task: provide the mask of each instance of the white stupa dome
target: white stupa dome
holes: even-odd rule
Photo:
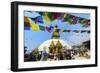
[[[72,49],[72,48],[68,43],[63,40],[59,39],[52,39],[48,40],[44,42],[40,45],[38,49],[39,51],[43,51],[45,46],[46,49],[45,49],[48,54],[49,50],[49,47],[52,41],[54,41],[52,42],[56,45],[59,40],[60,42],[62,45],[62,46],[66,46],[65,50],[66,49]]]

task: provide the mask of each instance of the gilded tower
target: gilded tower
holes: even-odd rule
[[[55,31],[53,32],[52,39],[59,39],[60,37],[58,26],[57,25],[54,27]]]

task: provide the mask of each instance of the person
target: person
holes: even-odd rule
[[[55,60],[57,60],[57,51],[53,49],[51,53],[50,51],[49,58],[50,56],[50,61]]]
[[[71,58],[71,51],[70,50],[66,50],[66,51],[65,55],[67,60],[70,60]]]
[[[39,62],[42,56],[42,51],[39,51],[39,54],[38,56]]]
[[[59,56],[59,60],[65,60],[66,59],[65,56],[65,48],[63,46],[61,50],[60,48]]]
[[[71,54],[70,52],[71,56],[71,59],[74,59],[75,54],[74,50],[71,50]]]
[[[84,55],[84,49],[83,45],[82,45],[79,50],[79,57],[83,57]]]
[[[36,59],[35,52],[31,52],[33,53],[30,53],[28,61],[38,61]]]
[[[47,49],[46,45],[43,49],[42,53],[41,58],[42,61],[46,61],[48,59],[48,55],[46,49]]]

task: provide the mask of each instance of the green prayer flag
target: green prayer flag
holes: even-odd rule
[[[39,26],[40,30],[45,31],[45,27],[40,25]]]

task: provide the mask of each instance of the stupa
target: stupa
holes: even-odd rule
[[[61,39],[60,40],[60,35],[58,30],[58,26],[55,26],[55,30],[52,35],[51,39],[48,40],[42,43],[39,47],[39,51],[43,51],[45,46],[47,49],[44,49],[48,52],[46,53],[50,53],[53,49],[59,52],[62,48],[66,46],[66,49],[71,49],[72,48],[68,43]]]

